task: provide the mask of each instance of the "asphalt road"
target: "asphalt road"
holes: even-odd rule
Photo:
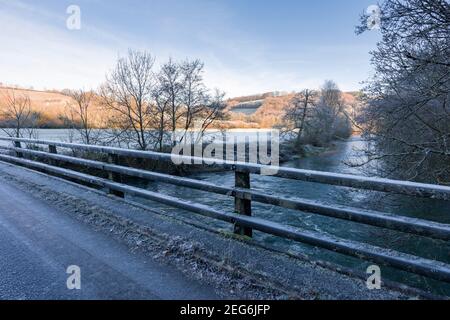
[[[188,278],[174,268],[163,265],[149,257],[130,252],[128,248],[103,234],[96,232],[88,226],[52,208],[43,201],[34,199],[31,194],[20,191],[10,184],[2,183],[0,187],[0,299],[209,299],[219,298],[211,287]],[[69,290],[66,283],[69,276],[66,271],[70,265],[79,266],[81,271],[81,290]]]

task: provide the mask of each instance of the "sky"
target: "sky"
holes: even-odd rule
[[[128,49],[147,50],[155,56],[157,64],[162,64],[170,57],[180,60],[189,59],[201,59],[205,64],[205,82],[211,88],[217,88],[225,92],[230,97],[274,91],[296,91],[306,88],[318,88],[324,80],[331,79],[338,83],[342,90],[351,91],[361,89],[361,82],[369,77],[372,71],[369,52],[374,49],[380,35],[378,31],[374,30],[358,36],[354,32],[360,16],[375,0],[175,0],[38,0],[0,0],[0,82],[39,89],[95,89],[100,85],[119,57],[126,55]],[[71,30],[67,29],[67,20],[72,15],[66,11],[70,5],[77,5],[81,12],[81,30]]]

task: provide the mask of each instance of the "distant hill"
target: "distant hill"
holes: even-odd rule
[[[271,128],[279,124],[291,100],[295,93],[280,92],[276,91],[248,96],[236,97],[228,100],[225,112],[227,120],[217,123],[216,127],[225,129],[230,128]],[[0,86],[0,108],[4,103],[6,94],[13,92],[17,96],[25,95],[30,97],[33,110],[41,113],[41,127],[48,128],[56,128],[65,126],[60,116],[66,115],[66,106],[72,102],[71,98],[62,92],[54,91],[42,91],[27,89]],[[351,93],[344,93],[344,98],[348,104],[354,103],[357,93],[349,92]],[[102,115],[99,111],[97,115]]]
[[[295,95],[295,93],[279,92],[273,92],[269,93],[259,94],[243,97],[228,99],[226,112],[228,115],[230,125],[235,126],[232,124],[236,122],[241,125],[244,124],[244,127],[261,128],[271,128],[277,125],[283,117],[286,109],[289,105],[291,100]],[[355,102],[357,94],[356,92],[343,93],[344,102],[349,105]]]
[[[0,106],[4,104],[7,95],[13,92],[16,97],[27,96],[30,98],[31,104],[33,111],[40,112],[42,118],[41,122],[47,127],[58,127],[62,126],[59,116],[65,114],[66,105],[71,102],[71,98],[57,91],[39,91],[30,89],[26,89],[7,87],[0,87]]]

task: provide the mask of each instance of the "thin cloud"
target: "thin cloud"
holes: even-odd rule
[[[139,7],[124,7],[124,2],[97,1],[81,4],[82,12],[89,12],[89,18],[82,19],[82,31],[70,31],[65,28],[67,16],[66,11],[56,12],[45,6],[23,1],[0,0],[1,9],[0,16],[0,41],[5,44],[0,52],[1,82],[39,88],[61,88],[97,87],[104,79],[105,73],[112,68],[118,56],[125,54],[129,48],[149,51],[156,56],[158,63],[164,63],[169,56],[176,59],[199,58],[205,62],[206,69],[205,80],[209,86],[227,92],[228,96],[243,95],[275,90],[284,91],[298,90],[305,87],[317,87],[325,79],[331,78],[339,82],[344,90],[356,90],[369,69],[369,45],[353,43],[347,38],[347,43],[337,42],[322,44],[305,40],[300,42],[294,37],[287,42],[279,39],[279,34],[268,34],[252,28],[243,28],[241,23],[248,13],[242,13],[234,2],[193,1],[192,5],[187,6],[182,2],[160,2],[144,3]],[[108,19],[101,18],[98,9],[108,7]],[[175,5],[169,13],[166,6]],[[284,21],[271,21],[276,26]]]

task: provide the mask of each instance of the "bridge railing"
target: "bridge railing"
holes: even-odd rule
[[[299,198],[290,198],[268,194],[250,189],[250,175],[270,172],[274,178],[278,177],[324,184],[407,195],[418,197],[450,200],[450,187],[360,176],[267,166],[214,159],[206,159],[146,151],[141,151],[110,147],[78,144],[51,141],[0,137],[0,141],[12,141],[11,146],[1,148],[10,151],[14,155],[0,154],[0,160],[17,164],[109,189],[112,194],[119,196],[126,194],[137,196],[233,224],[235,234],[251,237],[254,230],[340,253],[442,281],[450,282],[450,265],[440,261],[427,259],[413,255],[350,240],[335,237],[327,234],[300,229],[252,216],[252,201],[334,218],[425,237],[447,242],[450,240],[450,225],[426,220],[343,206],[335,206]],[[235,187],[229,187],[198,180],[154,172],[120,165],[120,158],[137,158],[168,162],[175,160],[187,162],[203,163],[235,171]],[[232,197],[235,202],[235,213],[223,212],[208,206],[149,191],[122,183],[122,175],[166,183],[184,187]],[[108,162],[87,159],[59,153],[57,147],[106,155]],[[72,164],[108,172],[107,179],[57,166],[62,163]],[[40,149],[26,147],[35,145],[46,146],[48,151]],[[37,159],[46,159],[47,163],[38,162]]]

